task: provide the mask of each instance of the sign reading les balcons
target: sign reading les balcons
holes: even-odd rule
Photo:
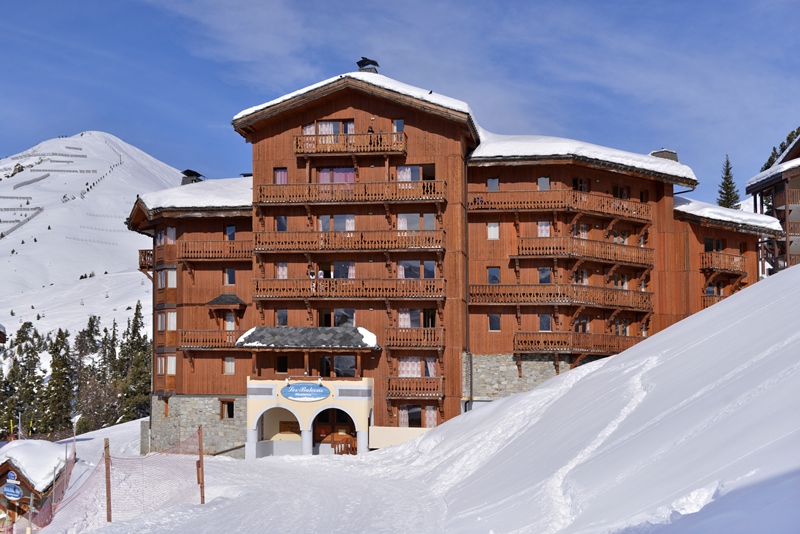
[[[298,383],[285,386],[281,390],[281,394],[285,399],[303,402],[310,402],[322,400],[330,396],[330,390],[326,387],[320,384],[312,383]]]

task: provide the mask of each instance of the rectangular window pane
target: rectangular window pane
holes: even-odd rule
[[[408,315],[408,319],[409,327],[414,328],[421,328],[421,322],[420,318],[421,314],[421,309],[407,309]]]
[[[165,272],[167,272],[167,288],[177,288],[177,273],[175,269],[169,269]]]
[[[539,177],[537,181],[539,190],[549,190],[550,188],[550,178],[546,176],[544,177]]]
[[[420,279],[420,262],[413,260],[399,260],[398,263],[398,278],[415,279]]]
[[[351,278],[355,278],[355,262],[333,262],[333,278],[340,278],[344,279]]]
[[[160,312],[157,316],[157,321],[158,325],[157,330],[161,331],[165,330],[165,314],[161,313]]]
[[[319,370],[320,376],[329,377],[331,370],[331,356],[320,356]]]
[[[356,367],[355,356],[351,355],[338,355],[334,357],[334,376],[339,377],[355,377],[356,373]]]
[[[167,358],[167,374],[170,375],[175,375],[176,373],[176,356],[174,355],[168,355]]]
[[[431,213],[423,214],[423,230],[432,230],[436,229],[435,222],[435,214]]]
[[[224,284],[227,285],[235,285],[235,269],[233,268],[226,268],[224,272]]]
[[[489,284],[500,284],[500,267],[488,267],[487,279]]]
[[[435,268],[436,262],[431,260],[424,262],[424,278],[429,279],[436,278]]]
[[[354,226],[355,214],[338,214],[333,216],[334,224],[333,230],[337,232],[353,231],[355,229]]]
[[[420,406],[407,406],[408,416],[408,427],[415,428],[422,428],[422,410]]]
[[[355,317],[355,309],[334,309],[334,326],[355,326],[354,315]]]
[[[547,284],[551,283],[551,269],[545,267],[543,268],[539,268],[539,284]]]
[[[227,225],[225,228],[225,236],[226,240],[230,241],[234,241],[235,239],[235,225]]]
[[[167,312],[167,331],[173,331],[177,330],[177,312],[173,311],[169,311],[171,312]]]
[[[331,229],[331,217],[328,215],[321,215],[319,218],[319,231],[324,232],[329,232]]]
[[[500,318],[500,314],[489,314],[489,331],[500,331],[501,327]]]
[[[231,375],[235,374],[235,361],[234,357],[226,357],[224,360],[224,374]]]
[[[174,227],[167,227],[166,230],[166,244],[169,245],[175,244],[176,240],[176,228]]]
[[[235,330],[235,314],[229,311],[225,313],[225,331],[231,331]]]
[[[499,222],[487,222],[487,228],[488,232],[487,239],[492,240],[499,240]]]
[[[288,170],[284,168],[274,169],[274,184],[287,184],[288,178]]]
[[[161,356],[157,358],[157,374],[159,375],[163,375],[165,370],[165,357]]]
[[[276,265],[276,279],[288,279],[288,262],[277,262]]]
[[[394,119],[393,122],[393,132],[398,133],[404,132],[404,119]]]
[[[540,320],[539,331],[546,332],[551,331],[551,319],[552,319],[550,314],[541,314],[539,317]]]
[[[284,356],[278,355],[276,359],[276,373],[288,373],[288,356],[282,355]]]
[[[538,237],[550,237],[550,221],[538,221]]]
[[[409,214],[398,214],[398,230],[420,230],[420,213],[411,213]]]
[[[397,169],[397,181],[420,181],[420,166],[398,166]]]
[[[275,217],[276,225],[276,231],[280,232],[284,232],[287,231],[287,217],[284,215],[280,215]]]
[[[487,191],[498,191],[499,189],[499,177],[493,177],[487,179]]]
[[[276,310],[276,326],[288,326],[288,310],[284,309]]]

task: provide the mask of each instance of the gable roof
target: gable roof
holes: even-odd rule
[[[380,350],[375,335],[365,328],[348,326],[332,327],[269,327],[259,326],[253,328],[241,336],[237,342],[235,347],[275,349],[338,349],[361,350]]]
[[[770,216],[746,211],[727,208],[679,196],[674,196],[674,210],[677,217],[689,222],[706,226],[711,226],[735,230],[740,232],[761,235],[769,235],[778,237],[783,235],[783,229],[779,220]]]

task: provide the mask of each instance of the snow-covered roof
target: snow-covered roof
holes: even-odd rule
[[[758,234],[783,234],[783,229],[779,220],[771,216],[723,207],[676,195],[674,199],[674,211],[679,212],[733,227],[740,231]]]
[[[746,191],[748,194],[759,185],[765,183],[789,170],[800,167],[800,158],[796,158],[785,162],[779,163],[777,162],[768,169],[754,176],[747,181],[746,186]],[[785,155],[788,151],[788,149],[784,153]]]
[[[376,335],[363,327],[354,328],[350,326],[328,327],[270,327],[258,326],[247,331],[237,341],[236,346],[252,348],[260,347],[281,348],[318,348],[341,349],[363,349],[380,350]]]
[[[780,155],[772,166],[783,163],[786,159],[795,149],[796,145],[800,144],[800,135],[794,139],[794,140]]]
[[[691,168],[672,160],[605,147],[570,139],[536,135],[505,135],[495,134],[479,128],[480,143],[470,156],[470,163],[478,163],[482,160],[489,161],[516,159],[521,160],[551,158],[575,158],[616,165],[630,169],[675,178],[669,180],[692,187],[696,186],[698,182]]]
[[[65,466],[65,445],[41,440],[16,440],[8,443],[0,449],[0,464],[9,461],[15,470],[33,485],[37,492],[43,492],[52,484],[54,472],[57,476]]]
[[[140,198],[148,210],[165,209],[171,208],[178,209],[207,208],[242,208],[251,206],[253,201],[252,184],[252,177],[244,177],[240,178],[212,179],[144,194]]]
[[[311,85],[260,105],[246,109],[234,116],[233,120],[236,121],[256,113],[337,82],[348,78],[356,80],[403,95],[408,96],[472,116],[468,103],[436,93],[431,90],[413,86],[376,73],[364,72],[350,72],[333,77]]]

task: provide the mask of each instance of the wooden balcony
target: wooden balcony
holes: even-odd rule
[[[178,345],[180,349],[185,350],[189,349],[200,350],[234,348],[237,340],[246,332],[242,330],[213,330],[209,331],[195,330],[179,330]]]
[[[800,190],[796,189],[789,189],[788,191],[789,205],[800,205]],[[777,207],[784,207],[786,204],[786,189],[785,191],[781,191],[775,194],[773,205]]]
[[[521,237],[518,242],[518,257],[556,257],[579,258],[594,261],[649,267],[654,267],[654,253],[653,249],[571,237]]]
[[[177,260],[192,261],[250,260],[253,252],[253,243],[250,241],[227,241],[218,240],[214,241],[180,241]]]
[[[154,268],[154,254],[153,249],[144,249],[139,251],[139,271],[152,271]]]
[[[702,309],[707,308],[723,300],[726,296],[714,295],[703,295],[701,299]]]
[[[303,279],[254,279],[254,299],[290,299],[295,298],[314,299],[440,299],[445,297],[445,279]]]
[[[444,396],[443,377],[386,377],[386,396],[390,399],[415,398],[441,398]]]
[[[411,349],[418,348],[423,349],[444,347],[445,343],[445,329],[440,327],[432,328],[394,328],[384,328],[384,345],[389,348],[400,348]]]
[[[800,222],[797,222],[789,221],[788,226],[788,231],[789,235],[794,236],[800,236]]]
[[[291,232],[255,232],[254,237],[254,249],[259,252],[301,252],[326,251],[390,251],[423,250],[440,251],[444,250],[444,230],[379,230],[375,231],[326,232],[301,231]]]
[[[644,339],[643,337],[619,336],[608,334],[578,333],[569,332],[515,332],[514,337],[514,353],[571,353],[616,354],[626,350]]]
[[[294,153],[299,156],[330,155],[386,154],[405,154],[407,144],[407,135],[402,132],[397,133],[381,133],[302,135],[294,136]]]
[[[445,200],[446,182],[437,180],[399,182],[395,181],[389,182],[323,183],[299,184],[264,184],[256,186],[256,203],[260,205],[307,204],[317,204],[321,205],[345,203],[402,203],[441,202]]]
[[[718,252],[706,252],[701,254],[701,270],[707,270],[732,273],[746,275],[746,265],[744,256],[735,254],[729,254]]]
[[[473,212],[512,211],[562,211],[566,210],[583,212],[598,215],[639,221],[652,222],[652,207],[648,204],[628,199],[621,199],[605,195],[568,190],[554,190],[542,191],[518,190],[520,191],[468,192],[468,209]]]
[[[470,284],[470,305],[554,305],[587,306],[603,308],[617,308],[648,311],[653,309],[652,293],[639,291],[574,284]]]

